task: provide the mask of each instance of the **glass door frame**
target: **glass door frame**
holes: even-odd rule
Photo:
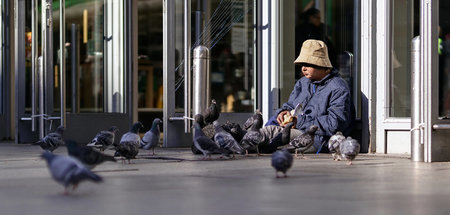
[[[437,31],[439,23],[439,0],[421,0],[420,3],[421,16],[420,21],[420,33],[421,37],[420,50],[420,58],[421,70],[424,74],[423,86],[423,110],[422,112],[424,121],[423,124],[423,132],[422,133],[424,141],[424,162],[450,161],[450,146],[448,140],[450,137],[450,118],[439,118],[439,96],[434,96],[439,94],[439,71],[438,36],[438,32]]]
[[[25,0],[14,0],[16,10],[15,19],[15,72],[15,108],[16,112],[15,117],[15,143],[27,143],[34,142],[47,133],[54,129],[60,124],[66,127],[65,137],[80,142],[87,143],[99,130],[105,130],[115,124],[119,129],[118,137],[128,131],[130,126],[136,117],[135,114],[135,101],[131,87],[136,83],[135,68],[132,63],[135,56],[133,51],[135,48],[131,46],[132,26],[131,16],[127,16],[131,11],[132,1],[124,1],[124,5],[123,12],[124,16],[123,24],[126,31],[122,32],[124,39],[123,56],[128,56],[121,59],[123,67],[125,80],[123,84],[125,88],[122,92],[127,96],[123,102],[125,111],[122,113],[106,113],[105,110],[101,113],[83,113],[77,112],[67,113],[65,110],[66,106],[65,101],[66,94],[64,89],[66,82],[63,76],[66,75],[60,75],[62,84],[61,109],[61,118],[53,116],[53,91],[52,93],[53,84],[43,84],[42,88],[46,88],[45,93],[52,92],[47,96],[49,97],[33,95],[33,101],[46,98],[42,103],[48,108],[43,108],[51,114],[50,120],[54,120],[52,130],[48,129],[48,122],[39,122],[46,125],[37,126],[37,122],[32,123],[32,119],[41,116],[35,111],[37,104],[33,102],[32,107],[32,113],[25,113],[25,103],[26,95],[23,89],[25,85],[25,12]],[[60,28],[61,41],[65,40],[65,23]],[[64,7],[60,12],[61,19],[65,22]],[[49,47],[52,49],[53,41],[48,40]],[[53,68],[47,71],[52,77]],[[104,39],[109,41],[112,39],[105,36]],[[56,46],[64,46],[65,42]],[[35,82],[34,75],[31,82]],[[37,18],[32,20],[37,23]],[[38,66],[33,66],[32,71]],[[97,123],[85,123],[94,121]],[[60,1],[64,5],[64,0]],[[33,43],[37,42],[33,38]],[[34,61],[32,65],[37,65]],[[52,13],[52,9],[50,9],[50,14]],[[64,65],[61,70],[64,71]],[[38,91],[31,93],[36,94]],[[37,56],[33,60],[37,60]],[[46,83],[54,83],[49,81]],[[117,141],[121,138],[116,138]],[[40,15],[36,14],[36,17]],[[38,87],[34,87],[34,90]]]
[[[0,66],[1,64],[0,73],[0,125],[4,125],[3,129],[0,130],[0,139],[9,139],[11,136],[11,115],[11,102],[10,95],[11,97],[10,78],[11,71],[10,64],[10,13],[10,1],[6,0],[0,0],[0,41],[1,46],[0,55]]]
[[[176,49],[175,41],[176,31],[176,1],[163,1],[163,84],[164,88],[163,95],[163,131],[164,136],[163,141],[163,147],[186,147],[192,145],[192,130],[185,116],[190,114],[189,108],[185,108],[184,112],[175,112],[175,72],[176,67],[175,63]],[[220,120],[227,120],[243,124],[247,118],[254,113],[221,113],[221,116],[218,122],[225,123]],[[188,20],[182,23],[190,23],[190,16],[184,16],[187,14],[191,14],[191,0],[185,0],[182,2],[183,6],[183,21]],[[259,93],[261,85],[255,84],[256,102],[261,100],[259,98],[261,94]],[[190,41],[190,35],[185,35],[184,41]],[[183,68],[190,68],[189,64],[185,65],[183,63]],[[190,44],[184,46],[183,51],[188,47],[190,49]],[[255,75],[259,77],[259,72],[257,68]],[[185,95],[185,101],[190,99]],[[184,6],[189,3],[189,7]],[[260,55],[257,49],[257,55]],[[187,29],[191,28],[190,24]],[[254,44],[254,48],[258,45]],[[189,107],[185,103],[185,107]],[[255,109],[258,108],[255,104]],[[256,64],[254,61],[254,67]],[[189,92],[187,89],[185,92]],[[190,53],[186,55],[191,55]]]

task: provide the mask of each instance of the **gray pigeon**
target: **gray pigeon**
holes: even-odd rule
[[[333,160],[340,161],[341,159],[340,144],[345,140],[345,136],[341,133],[343,132],[338,131],[335,135],[331,136],[328,142],[328,148],[329,150],[332,154]]]
[[[351,137],[348,137],[341,143],[340,148],[341,154],[343,158],[344,158],[349,161],[348,162],[347,165],[352,165],[352,162],[358,154],[360,150],[360,145],[356,139],[352,139]]]
[[[216,100],[214,99],[212,99],[210,107],[209,107],[202,112],[203,117],[204,115],[204,120],[206,125],[208,124],[212,124],[214,121],[218,119],[220,115],[220,111],[218,107],[217,108]]]
[[[259,145],[264,139],[264,138],[263,134],[259,131],[262,126],[262,122],[258,121],[261,119],[256,118],[253,122],[252,126],[250,128],[241,140],[240,145],[246,150],[246,154],[248,154],[248,150],[256,150],[258,156],[260,155],[259,150]]]
[[[276,173],[276,178],[279,178],[278,173],[278,172],[282,172],[284,175],[284,177],[288,177],[286,173],[289,168],[291,168],[291,167],[293,163],[293,158],[292,156],[287,149],[281,149],[283,150],[278,150],[273,153],[272,156],[272,162],[271,164],[273,168],[274,166]]]
[[[118,129],[116,126],[112,126],[111,128],[106,131],[101,131],[98,133],[96,135],[87,145],[88,146],[98,148],[100,148],[101,151],[103,151],[113,144],[114,142],[116,132],[117,134]]]
[[[159,127],[162,122],[159,118],[155,118],[153,121],[151,129],[145,133],[143,137],[140,142],[140,147],[146,150],[148,150],[152,149],[152,155],[155,155],[154,150],[155,147],[159,145],[160,135],[160,127]]]
[[[214,153],[218,153],[225,154],[226,152],[225,150],[220,148],[212,139],[206,136],[205,135],[201,129],[200,125],[196,122],[194,122],[194,129],[195,129],[194,133],[194,137],[193,141],[196,148],[202,152],[204,156],[203,159],[206,159],[207,157],[211,158],[211,154]]]
[[[71,140],[66,140],[66,145],[68,152],[69,155],[76,158],[80,161],[90,169],[92,169],[96,166],[104,162],[105,161],[109,161],[116,162],[115,158],[112,156],[104,154],[98,151],[91,147],[78,145],[75,141]]]
[[[48,151],[46,151],[40,156],[47,161],[48,168],[54,180],[61,184],[66,188],[64,194],[69,195],[68,188],[71,184],[73,186],[72,190],[74,191],[77,187],[79,183],[85,180],[90,180],[96,182],[101,182],[102,178],[92,172],[84,166],[81,162],[76,159],[69,156],[55,155]]]
[[[319,127],[315,125],[311,125],[307,132],[300,135],[293,139],[289,144],[295,147],[295,157],[298,158],[298,152],[300,151],[302,155],[302,159],[304,156],[304,152],[308,149],[314,144],[314,140],[315,132],[316,132],[318,128]]]
[[[258,119],[260,123],[264,123],[263,122],[262,114],[259,109],[257,109],[252,117],[248,118],[244,124],[243,125],[243,126],[245,130],[249,130],[253,124],[253,122],[257,119]]]
[[[33,144],[34,145],[40,145],[41,148],[48,151],[52,152],[61,145],[65,144],[64,143],[62,135],[65,130],[66,129],[62,126],[59,126],[56,130],[55,132],[50,133],[40,140]]]
[[[214,141],[218,144],[220,148],[227,150],[227,153],[223,155],[229,156],[229,153],[233,153],[233,158],[235,153],[243,155],[244,153],[245,155],[245,150],[241,147],[231,134],[227,132],[221,127],[217,121],[213,122],[215,130]]]
[[[280,147],[289,144],[290,140],[290,135],[292,127],[294,124],[294,122],[289,122],[282,130],[282,131],[274,135],[275,136],[268,141],[265,141],[259,145],[259,150],[263,152],[264,153],[271,153],[275,151]]]
[[[143,126],[141,122],[137,122],[135,123],[134,123],[130,131],[122,135],[121,139],[119,144],[115,144],[116,153],[114,154],[116,155],[124,157],[128,160],[128,163],[130,163],[130,160],[134,158],[139,152],[140,140],[140,136],[138,135],[139,131]]]

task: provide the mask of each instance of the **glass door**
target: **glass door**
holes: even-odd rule
[[[24,93],[19,93],[16,99],[20,100],[19,107],[19,128],[16,132],[16,142],[32,142],[61,125],[66,127],[65,137],[87,143],[99,130],[105,130],[114,125],[119,127],[121,133],[128,132],[130,117],[128,88],[129,73],[124,71],[126,67],[125,24],[125,6],[123,1],[103,0],[90,0],[80,1],[72,0],[60,1],[44,0],[40,2],[33,0],[17,13],[23,13],[23,33],[26,37],[25,44],[18,49],[25,57],[24,68],[17,59],[18,71],[21,75],[16,86],[25,88]],[[20,30],[16,37],[20,37],[22,33]]]
[[[164,97],[163,103],[164,121],[164,147],[188,146],[192,143],[188,118],[193,117],[192,110],[192,58],[193,51],[197,46],[202,45],[209,49],[209,61],[211,98],[203,98],[207,100],[215,99],[221,111],[219,122],[229,121],[242,123],[255,111],[256,81],[256,74],[254,64],[255,45],[254,34],[255,30],[254,7],[255,2],[251,0],[215,0],[211,1],[201,0],[187,0],[183,1],[164,1],[163,36],[163,75]],[[180,138],[180,134],[187,135],[186,138]]]
[[[450,159],[450,127],[450,43],[450,14],[446,13],[450,8],[450,2],[442,0],[434,0],[429,3],[421,0],[421,8],[423,15],[421,18],[421,38],[425,38],[421,46],[421,56],[422,69],[425,75],[425,80],[430,80],[431,85],[425,84],[425,99],[424,103],[425,107],[424,114],[425,123],[424,134],[425,143],[424,148],[425,155],[424,157],[426,162],[443,161],[449,161]]]
[[[9,108],[10,104],[9,103],[10,99],[8,99],[10,95],[9,94],[10,90],[9,90],[9,83],[8,85],[10,79],[8,65],[6,62],[8,62],[7,57],[10,56],[6,53],[9,53],[7,47],[6,33],[8,28],[8,26],[4,17],[8,10],[7,4],[9,2],[1,0],[0,3],[0,42],[1,46],[0,55],[0,111],[0,125],[2,125],[0,131],[0,140],[10,136],[10,120],[8,120],[9,112]]]

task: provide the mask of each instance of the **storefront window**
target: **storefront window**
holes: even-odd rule
[[[419,7],[418,8],[419,0],[412,1],[408,0],[395,0],[391,2],[392,17],[391,24],[391,63],[390,61],[391,68],[389,78],[389,117],[411,117],[411,46],[411,41],[418,29],[419,26],[413,24],[417,23],[414,16]]]
[[[280,90],[280,102],[282,103],[288,100],[290,94],[296,81],[301,78],[302,75],[300,66],[294,66],[293,62],[300,52],[301,47],[304,41],[310,39],[316,39],[324,41],[327,44],[330,60],[334,68],[338,70],[341,77],[346,80],[351,90],[355,107],[357,111],[357,119],[360,115],[360,98],[358,81],[360,72],[355,66],[356,57],[354,55],[358,45],[355,37],[356,27],[355,0],[322,1],[303,0],[297,1],[280,1],[280,17],[282,24],[280,40],[281,53],[282,57],[280,55],[281,68],[280,75],[281,79]]]
[[[191,39],[192,48],[191,52],[198,45],[203,45],[210,49],[210,71],[211,99],[215,99],[222,112],[254,112],[254,107],[255,94],[254,85],[255,74],[253,65],[254,45],[253,37],[254,31],[253,16],[254,12],[253,7],[254,3],[253,0],[214,0],[210,1],[202,0],[192,1],[191,9],[192,13],[191,25],[192,33]],[[183,65],[184,59],[183,52],[183,22],[182,5],[176,4],[176,31],[175,35],[176,39],[176,73],[175,78],[176,94],[176,107],[180,108],[184,107],[184,69]],[[199,31],[197,31],[196,20],[196,11],[201,11],[201,16],[202,24]]]
[[[439,116],[443,118],[450,118],[450,14],[445,12],[450,10],[450,2],[442,0],[439,3],[439,38],[438,42],[439,46],[438,50],[439,56]]]

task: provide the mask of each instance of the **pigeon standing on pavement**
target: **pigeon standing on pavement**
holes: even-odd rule
[[[259,145],[259,150],[263,152],[264,153],[271,153],[275,151],[280,147],[289,144],[290,140],[291,133],[291,129],[294,124],[294,122],[290,122],[283,128],[281,132],[278,133],[272,138],[268,141],[265,141]]]
[[[116,132],[117,134],[118,129],[116,126],[112,126],[111,128],[106,131],[101,131],[98,133],[96,135],[87,146],[98,148],[100,148],[101,151],[103,151],[113,144],[114,142]]]
[[[194,121],[198,123],[202,129],[203,133],[208,137],[212,139],[214,138],[215,131],[214,128],[213,124],[205,124],[204,118],[203,115],[199,114],[196,114],[194,117]]]
[[[232,135],[224,130],[217,121],[214,121],[214,125],[215,131],[214,141],[220,146],[220,148],[227,150],[226,157],[229,153],[233,153],[233,158],[235,153],[243,155],[244,153],[245,155],[245,151],[238,143],[233,137]]]
[[[160,135],[160,127],[159,127],[162,122],[159,118],[157,118],[153,120],[152,126],[150,130],[146,132],[141,140],[140,145],[140,147],[146,150],[148,150],[152,149],[152,155],[155,155],[154,151],[155,147],[159,145]]]
[[[40,156],[47,161],[48,168],[54,180],[61,184],[66,188],[64,194],[69,194],[68,187],[72,185],[73,186],[72,190],[74,191],[77,187],[79,183],[85,180],[90,180],[96,182],[101,182],[102,178],[92,172],[84,166],[81,162],[76,159],[69,156],[55,155],[48,151],[46,151]]]
[[[67,148],[68,152],[69,155],[78,159],[90,169],[92,169],[96,166],[104,162],[105,161],[109,161],[116,162],[116,159],[112,156],[104,154],[98,151],[97,151],[91,147],[78,145],[75,141],[71,140],[67,140],[66,143]]]
[[[201,129],[200,125],[196,122],[194,122],[194,130],[195,128],[194,135],[194,139],[193,141],[196,148],[204,155],[203,159],[206,159],[207,157],[211,158],[211,154],[214,153],[220,153],[222,154],[227,153],[222,149],[210,138],[206,136],[205,135]]]
[[[40,145],[41,148],[48,151],[52,152],[61,145],[65,144],[64,143],[62,135],[65,130],[64,126],[58,126],[55,132],[50,133],[40,140],[35,143],[34,145]]]
[[[257,109],[252,117],[248,118],[244,124],[243,125],[243,126],[245,130],[249,130],[253,124],[253,123],[255,120],[259,120],[260,123],[264,123],[263,122],[262,114],[259,109]]]
[[[341,154],[343,158],[344,158],[348,161],[347,165],[352,165],[352,162],[358,154],[360,150],[360,145],[356,139],[352,139],[351,137],[348,137],[341,143],[340,148]]]
[[[293,163],[293,158],[292,156],[287,149],[281,149],[283,150],[278,150],[273,153],[272,156],[272,161],[271,163],[273,168],[274,166],[276,173],[276,178],[279,178],[278,173],[278,172],[282,172],[284,175],[284,177],[288,177],[286,173],[289,168],[291,168],[291,167]]]
[[[295,157],[298,158],[298,153],[299,151],[302,155],[302,159],[304,156],[304,152],[308,149],[314,144],[314,140],[315,132],[316,132],[318,128],[319,127],[315,125],[311,125],[307,132],[298,136],[292,140],[289,144],[295,147]]]
[[[204,120],[206,125],[211,124],[216,120],[218,119],[220,115],[220,111],[216,103],[216,101],[214,98],[211,102],[211,103],[210,107],[209,107],[203,111],[202,115],[204,116]]]
[[[243,129],[241,127],[238,123],[231,122],[227,121],[227,122],[221,125],[223,129],[232,135],[234,139],[238,142],[240,142],[246,133],[247,132]]]
[[[335,135],[331,136],[328,142],[328,148],[329,150],[332,154],[333,160],[340,161],[341,159],[340,145],[345,139],[345,137],[342,132],[338,131]]]
[[[130,131],[122,135],[121,139],[119,144],[115,144],[116,153],[114,154],[116,155],[124,157],[128,160],[128,163],[130,163],[130,160],[135,158],[135,157],[139,152],[140,140],[140,136],[138,135],[139,131],[143,126],[141,122],[138,122],[134,123]]]
[[[241,146],[246,150],[246,154],[248,154],[248,150],[256,150],[258,156],[260,155],[259,150],[259,145],[263,140],[263,135],[260,131],[261,126],[262,128],[262,122],[258,120],[260,119],[255,119],[252,125],[245,135],[244,136],[240,143]]]

